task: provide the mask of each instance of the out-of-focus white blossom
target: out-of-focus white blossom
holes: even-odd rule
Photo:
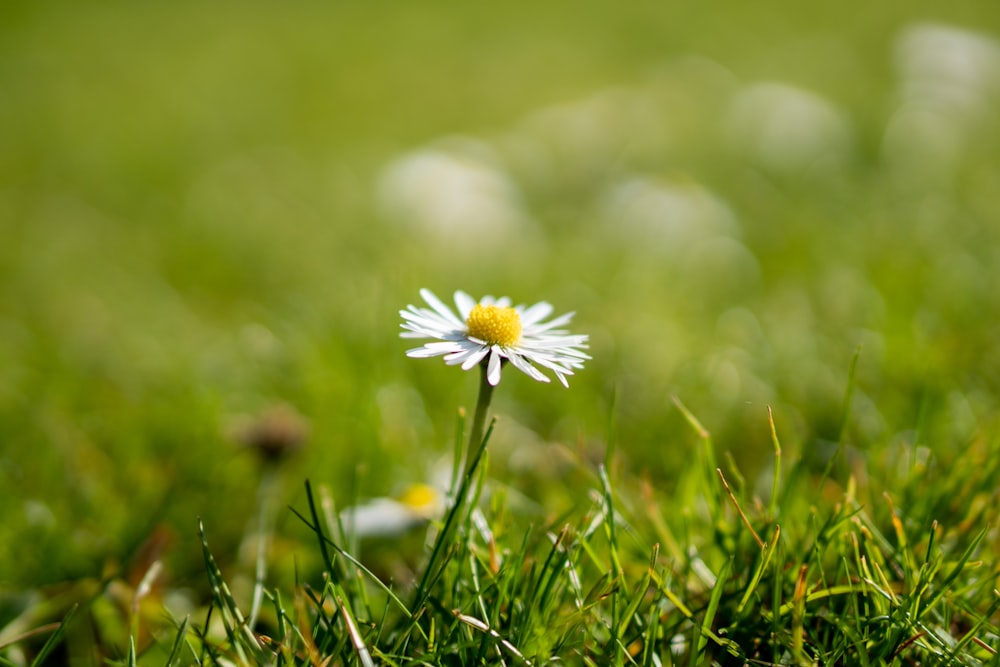
[[[895,62],[899,79],[897,92],[898,106],[890,119],[884,136],[883,149],[886,159],[895,170],[905,175],[942,177],[950,174],[965,150],[973,145],[980,129],[997,118],[1000,98],[1000,41],[989,35],[943,24],[921,23],[904,29],[895,42]]]
[[[346,535],[360,537],[380,537],[395,536],[440,517],[446,508],[446,496],[440,489],[427,484],[413,484],[397,497],[379,497],[340,512],[340,520]]]
[[[672,255],[679,255],[688,251],[692,243],[702,238],[718,235],[736,235],[738,226],[734,215],[725,202],[703,187],[693,182],[646,177],[633,177],[613,186],[603,198],[602,207],[605,223],[617,237],[636,247]]]
[[[845,115],[831,102],[815,93],[783,83],[766,82],[748,86],[736,95],[729,112],[729,133],[734,143],[763,166],[780,171],[793,172],[806,169],[842,164],[851,152],[852,134],[851,127]]]
[[[450,247],[489,249],[493,244],[511,242],[530,230],[529,220],[523,208],[518,188],[508,176],[493,152],[483,144],[469,141],[457,141],[450,144],[419,149],[401,156],[391,162],[383,169],[378,182],[378,203],[383,215],[399,225],[427,234],[435,241],[446,241]]]

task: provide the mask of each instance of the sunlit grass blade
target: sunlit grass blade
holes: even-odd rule
[[[772,444],[774,451],[774,464],[772,476],[772,485],[769,503],[768,513],[772,520],[776,520],[779,503],[779,495],[781,487],[782,463],[782,451],[776,428],[772,409],[768,405],[768,420]]]
[[[616,576],[624,581],[624,570],[620,561],[617,535],[614,496],[606,468],[600,465],[598,472],[601,483],[605,510],[603,514],[610,555],[615,570]]]
[[[358,630],[357,625],[351,613],[342,597],[337,597],[336,601],[343,618],[354,649],[363,667],[374,667],[375,664],[368,649],[363,638]]]
[[[31,662],[31,667],[40,667],[45,664],[46,660],[52,651],[60,644],[69,625],[72,621],[78,610],[78,606],[74,605],[66,614],[56,629],[48,638],[42,647]]]
[[[631,599],[625,599],[626,605],[617,622],[612,628],[616,641],[624,644],[625,634],[638,612],[640,606],[646,599],[652,578],[655,565],[658,555],[658,549],[654,547],[650,560],[650,564],[645,574],[636,585],[631,593]]]
[[[841,457],[846,446],[846,438],[849,425],[853,398],[856,385],[856,377],[858,364],[863,348],[859,345],[855,350],[849,368],[838,427],[836,449],[830,457],[819,480],[820,488],[826,483]]]
[[[222,622],[232,650],[243,660],[253,659],[259,662],[265,659],[265,655],[256,637],[247,625],[244,617],[231,593],[215,560],[210,551],[203,524],[199,520],[199,534],[201,538],[202,550],[215,604],[222,615]]]
[[[339,572],[336,567],[333,557],[331,557],[328,547],[330,541],[324,533],[314,497],[310,481],[305,479],[306,496],[312,521],[308,524],[315,534],[323,561],[326,570],[334,581],[339,580]]]
[[[791,609],[791,617],[790,632],[792,639],[791,651],[798,665],[809,665],[811,661],[804,651],[804,642],[805,634],[804,625],[807,590],[807,579],[808,569],[805,565],[799,569],[798,577],[796,580]]]
[[[701,422],[684,404],[677,395],[673,395],[671,399],[702,443],[702,453],[704,457],[705,467],[709,472],[714,471],[717,467],[714,450],[712,444],[711,433],[703,426]]]
[[[710,639],[722,646],[728,646],[729,642],[722,640],[716,632],[712,630],[721,603],[725,587],[732,565],[732,560],[725,563],[716,575],[716,585],[713,589],[698,632],[697,640],[691,655],[690,663],[693,667],[701,662]]]
[[[474,451],[467,463],[466,470],[459,482],[459,486],[455,497],[445,516],[443,525],[435,540],[429,559],[416,589],[414,604],[410,605],[411,609],[419,611],[427,601],[432,586],[442,574],[447,561],[446,551],[450,548],[452,538],[462,515],[467,508],[468,494],[475,481],[474,476],[484,455],[495,425],[495,418],[486,430],[479,445]]]
[[[923,606],[924,611],[934,608],[937,603],[949,592],[952,585],[957,579],[964,569],[984,538],[989,534],[989,527],[983,527],[973,539],[952,567],[949,573],[937,584],[936,591],[931,595]]]
[[[776,526],[774,534],[771,541],[763,546],[758,563],[739,603],[736,608],[736,615],[741,615],[750,599],[755,594],[766,571],[778,547],[778,543],[780,538],[780,526]]]
[[[721,469],[715,469],[727,494],[738,513],[744,525],[748,530],[759,548],[763,549],[765,545],[763,541],[752,526],[748,518],[739,503],[735,495],[731,489]]]
[[[187,632],[190,619],[186,616],[177,630],[175,638],[170,651],[164,664],[167,667],[172,667],[178,663],[182,649],[187,644]]]
[[[508,654],[514,657],[518,664],[528,665],[532,665],[512,643],[503,637],[496,631],[492,629],[485,623],[479,619],[454,611],[455,615],[458,620],[470,627],[485,634],[493,640]]]

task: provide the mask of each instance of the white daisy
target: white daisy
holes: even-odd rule
[[[440,517],[446,508],[446,499],[444,493],[437,488],[427,484],[415,484],[406,489],[400,496],[393,498],[385,497],[375,498],[363,504],[344,510],[340,515],[341,524],[345,533],[362,537],[380,537],[401,535],[410,529]]]
[[[548,378],[535,365],[551,370],[566,387],[569,375],[591,357],[582,351],[587,348],[588,335],[572,335],[559,327],[569,322],[574,313],[568,313],[547,322],[541,321],[552,313],[553,307],[545,301],[528,307],[512,306],[509,298],[484,297],[478,303],[465,292],[457,291],[454,297],[459,316],[426,288],[419,292],[431,309],[410,305],[399,313],[404,320],[402,338],[434,338],[438,340],[407,351],[407,356],[419,358],[442,356],[448,365],[461,365],[463,370],[468,370],[482,363],[486,363],[488,383],[495,386],[500,382],[502,364],[506,359],[518,369],[537,381],[550,382]]]

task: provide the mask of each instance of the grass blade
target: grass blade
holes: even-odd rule
[[[72,620],[78,610],[79,606],[75,604],[68,612],[54,632],[49,637],[32,662],[30,667],[39,667],[45,663],[45,661],[54,648],[59,644],[69,624]]]

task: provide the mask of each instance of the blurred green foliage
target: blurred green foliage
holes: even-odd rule
[[[6,499],[0,508],[0,583],[14,590],[126,572],[159,526],[166,531],[166,555],[175,585],[204,586],[194,518],[202,516],[220,560],[233,559],[253,506],[259,467],[231,435],[232,421],[278,403],[292,405],[310,421],[308,446],[285,470],[287,502],[300,501],[303,476],[330,484],[339,503],[389,492],[427,472],[448,452],[456,407],[473,401],[475,375],[404,358],[396,313],[424,288],[510,295],[518,302],[552,301],[558,311],[577,310],[574,330],[591,334],[593,361],[564,392],[508,373],[499,392],[496,474],[559,505],[574,496],[524,461],[523,442],[561,443],[599,461],[609,421],[629,464],[667,487],[691,443],[669,397],[676,393],[747,470],[767,470],[769,405],[786,446],[821,469],[840,438],[850,360],[862,348],[844,436],[859,457],[906,439],[928,446],[944,463],[995,426],[1000,385],[1000,105],[1000,5],[982,2],[804,5],[796,3],[502,3],[6,3],[0,10],[0,479]],[[455,229],[434,228],[434,220],[458,210]],[[407,163],[431,178],[407,186]],[[303,532],[286,517],[278,528],[293,536]]]

